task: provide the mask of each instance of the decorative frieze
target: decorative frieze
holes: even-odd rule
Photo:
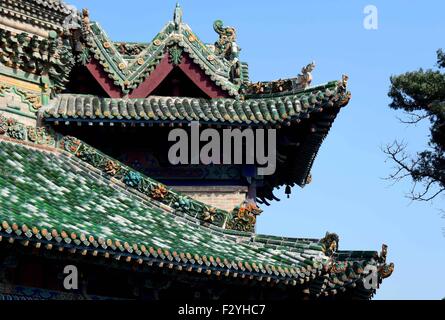
[[[10,85],[4,82],[0,78],[0,110],[10,115],[15,117],[19,120],[27,121],[25,122],[30,125],[34,123],[31,119],[36,119],[36,113],[42,106],[42,91],[31,91],[23,89],[14,85]],[[22,120],[26,118],[29,118],[29,120]]]
[[[10,68],[15,69],[23,70],[24,72],[49,77],[50,81],[49,85],[53,93],[59,92],[65,88],[69,73],[74,63],[71,46],[68,40],[60,38],[54,31],[49,32],[49,38],[42,38],[23,32],[18,34],[4,29],[0,29],[0,63]]]
[[[245,202],[235,208],[232,212],[232,218],[228,221],[227,228],[230,229],[241,231],[253,232],[255,227],[256,221],[256,217],[261,214],[262,210],[253,202]]]
[[[12,117],[8,117],[1,113],[0,114],[0,136],[6,136],[15,139],[41,145],[53,146],[54,147],[56,143],[56,137],[57,135],[54,130],[48,127],[42,127],[28,126],[20,122],[16,119]]]
[[[66,136],[61,139],[59,143],[59,147],[72,154],[96,168],[125,185],[138,191],[152,199],[171,207],[173,207],[178,214],[186,214],[203,221],[203,223],[210,223],[222,227],[229,217],[229,213],[223,210],[217,209],[177,193],[171,190],[164,185],[130,168],[107,156],[96,149],[82,142],[77,138]],[[210,211],[213,219],[207,218]]]

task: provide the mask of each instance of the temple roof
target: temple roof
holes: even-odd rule
[[[230,99],[207,99],[153,96],[143,99],[101,98],[96,96],[76,94],[61,94],[48,105],[41,109],[40,113],[46,122],[54,122],[58,124],[79,123],[84,122],[99,125],[115,122],[119,123],[144,124],[143,123],[173,125],[187,124],[193,121],[200,121],[201,124],[233,126],[266,127],[289,129],[282,147],[278,146],[281,162],[274,175],[264,177],[264,182],[257,190],[257,195],[262,204],[276,199],[272,189],[282,185],[296,185],[303,186],[309,182],[310,171],[316,155],[324,139],[328,133],[339,111],[349,100],[350,94],[346,89],[346,78],[341,81],[334,81],[327,84],[309,88],[271,94],[263,94],[258,97],[242,100]],[[291,144],[299,147],[288,148]]]
[[[96,96],[77,94],[61,94],[42,110],[42,116],[50,121],[69,121],[94,120],[98,121],[117,120],[131,122],[135,121],[156,122],[182,122],[199,121],[203,123],[213,123],[217,124],[261,126],[268,125],[290,125],[298,120],[307,119],[314,113],[323,112],[324,109],[337,109],[346,104],[349,98],[342,82],[333,81],[327,84],[279,96],[241,100],[231,99],[204,99],[180,97],[167,97],[153,96],[143,99],[100,98]]]
[[[172,252],[197,254],[225,258],[232,261],[246,261],[278,266],[295,265],[293,266],[317,265],[318,255],[323,247],[319,244],[303,240],[288,244],[290,252],[281,251],[265,248],[255,243],[237,243],[230,233],[224,238],[225,230],[200,226],[197,219],[174,216],[174,209],[154,200],[125,188],[116,183],[111,183],[77,159],[55,151],[35,149],[13,143],[1,141],[0,159],[3,164],[2,169],[9,173],[2,176],[1,210],[3,219],[12,227],[13,223],[29,225],[29,233],[34,226],[40,230],[40,234],[48,240],[57,241],[58,236],[41,234],[43,229],[56,229],[61,239],[72,239],[64,242],[83,246],[82,242],[92,242],[87,237],[92,234],[102,249],[119,249],[118,240],[129,254],[138,249],[128,247],[125,243],[143,245],[147,248],[161,248]],[[78,242],[73,239],[72,232],[79,236]],[[83,240],[82,234],[87,236]],[[62,230],[67,233],[62,235]]]
[[[156,69],[164,57],[170,59],[175,65],[179,65],[183,55],[187,55],[202,71],[209,79],[230,96],[238,96],[241,82],[236,82],[230,73],[239,60],[234,57],[223,56],[223,52],[219,52],[215,46],[204,44],[188,25],[182,22],[182,10],[177,6],[174,14],[173,21],[168,22],[156,36],[149,43],[137,43],[113,42],[97,22],[90,22],[87,14],[83,17],[82,24],[83,31],[82,35],[83,39],[79,45],[84,47],[83,52],[88,51],[90,68],[92,63],[99,63],[112,84],[118,88],[122,94],[126,94],[138,88]],[[222,27],[222,22],[218,20],[215,24],[215,29],[221,36],[227,28]],[[233,34],[233,39],[228,39],[235,44]],[[237,77],[242,80],[242,74]]]
[[[126,263],[132,262],[161,268],[166,265],[179,271],[186,270],[200,273],[215,274],[266,281],[274,280],[289,286],[310,285],[312,297],[340,294],[354,288],[362,298],[370,298],[376,290],[363,288],[362,281],[366,264],[379,268],[379,282],[392,271],[391,266],[386,265],[383,256],[374,251],[349,252],[336,250],[338,243],[336,236],[329,235],[321,240],[274,237],[224,229],[212,224],[203,224],[199,219],[183,214],[182,208],[185,204],[173,205],[144,195],[127,179],[123,184],[109,175],[105,175],[86,162],[62,150],[9,138],[0,137],[0,161],[2,174],[0,178],[0,239],[12,239],[24,245],[42,246],[49,250],[53,247],[66,248],[83,256],[112,257]],[[73,145],[64,144],[69,150]]]
[[[3,17],[7,17],[11,21],[2,21],[7,25],[14,27],[18,26],[15,24],[10,24],[10,22],[21,22],[30,26],[35,26],[42,29],[42,30],[38,31],[32,28],[28,30],[36,31],[39,36],[46,37],[48,32],[41,32],[44,30],[49,31],[51,30],[62,31],[65,18],[73,12],[73,8],[60,0],[24,0],[20,1],[14,0],[2,0],[0,4],[0,13]]]
[[[300,74],[293,78],[253,83],[249,81],[247,65],[238,59],[239,48],[236,42],[236,30],[232,27],[224,27],[220,20],[215,21],[213,26],[219,37],[214,44],[204,44],[182,20],[182,10],[178,5],[171,20],[149,43],[112,42],[98,23],[90,21],[88,11],[74,12],[69,24],[65,25],[63,34],[51,33],[48,39],[43,39],[24,32],[18,34],[7,30],[0,30],[0,48],[2,67],[8,75],[17,76],[17,68],[28,74],[36,73],[33,82],[48,88],[34,106],[47,123],[67,123],[110,124],[114,122],[128,122],[135,125],[147,123],[174,126],[196,120],[208,125],[264,127],[280,128],[285,136],[279,148],[280,162],[275,175],[266,177],[263,184],[258,187],[257,197],[264,203],[277,199],[273,194],[273,189],[280,186],[303,186],[310,181],[310,171],[317,152],[330,129],[340,109],[348,103],[350,95],[346,87],[348,77],[322,85],[311,86],[314,62],[303,67]],[[172,71],[179,68],[208,98],[195,98],[180,96],[154,96],[153,92]],[[66,86],[69,81],[76,83],[74,68],[83,68],[93,76],[90,80],[99,82],[105,92],[87,95],[77,91],[68,91]],[[47,93],[51,98],[48,103]]]
[[[57,0],[5,0],[0,4],[1,15],[22,24],[10,24],[0,30],[1,72],[42,86],[42,99],[34,107],[45,120],[42,127],[26,126],[11,118],[0,117],[0,241],[7,240],[9,244],[59,249],[52,253],[65,250],[93,258],[114,258],[124,263],[137,263],[156,268],[168,267],[180,272],[185,270],[213,275],[280,283],[306,290],[314,297],[354,293],[355,297],[370,298],[376,290],[363,287],[367,266],[377,267],[379,283],[393,271],[393,264],[386,264],[386,246],[380,254],[375,251],[338,251],[338,236],[329,233],[322,239],[289,238],[255,234],[254,229],[257,215],[262,211],[254,203],[244,204],[229,212],[212,207],[170,189],[165,185],[123,164],[76,138],[59,134],[48,123],[75,123],[104,124],[117,122],[165,124],[176,125],[196,120],[209,125],[279,128],[282,135],[277,148],[279,165],[275,175],[265,177],[257,189],[257,197],[264,203],[275,198],[271,190],[282,185],[305,185],[310,179],[310,169],[317,153],[340,109],[348,103],[351,94],[346,90],[347,78],[311,87],[313,63],[306,65],[297,77],[253,83],[249,81],[247,64],[240,61],[235,29],[216,20],[213,27],[220,38],[213,44],[204,44],[182,20],[182,9],[177,5],[172,20],[148,43],[113,42],[97,22],[91,22],[87,10],[79,12]],[[176,67],[183,71],[208,97],[156,96],[151,93]],[[97,93],[91,95],[68,91],[67,87],[74,68],[85,69],[92,74],[108,96]],[[22,3],[27,3],[31,18],[22,12]],[[2,83],[0,95],[5,91]]]

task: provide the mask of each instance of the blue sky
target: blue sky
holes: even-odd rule
[[[323,1],[239,1],[230,0],[220,1],[184,0],[180,2],[184,12],[183,20],[188,23],[203,41],[213,43],[217,37],[212,28],[213,20],[220,19],[237,29],[242,60],[249,63],[251,80],[258,81],[297,76],[302,67],[314,59],[316,63],[313,85],[341,78],[342,74],[348,74],[352,100],[340,113],[313,166],[313,182],[303,189],[295,188],[289,200],[279,191],[282,201],[266,207],[258,222],[258,233],[300,237],[322,237],[327,230],[340,235],[340,249],[379,250],[383,242],[389,246],[388,260],[395,262],[395,272],[383,283],[375,299],[440,299],[445,297],[445,238],[442,231],[445,223],[438,208],[444,208],[444,196],[431,203],[411,203],[405,196],[411,185],[408,181],[393,185],[381,178],[391,173],[391,163],[386,163],[380,147],[398,138],[404,138],[412,151],[421,150],[427,142],[428,124],[409,127],[396,120],[397,113],[388,108],[389,99],[387,95],[390,75],[417,69],[434,67],[437,49],[445,46],[443,38],[445,1],[370,1],[351,0]],[[89,7],[91,19],[99,22],[113,40],[149,42],[171,17],[176,1],[108,0],[66,0],[78,8]],[[378,8],[378,30],[365,30],[363,26],[363,9],[370,3]]]

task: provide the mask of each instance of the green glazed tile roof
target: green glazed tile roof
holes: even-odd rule
[[[0,219],[12,224],[25,225],[49,230],[56,229],[60,235],[64,231],[69,235],[74,232],[79,235],[93,235],[95,239],[111,239],[122,243],[137,244],[164,250],[217,257],[231,261],[268,264],[281,267],[321,266],[322,259],[317,257],[323,249],[320,244],[304,241],[294,246],[293,251],[266,249],[255,243],[249,243],[248,238],[242,243],[237,243],[234,238],[224,237],[224,230],[216,231],[199,225],[197,221],[184,219],[174,215],[153,201],[149,201],[116,185],[87,169],[78,161],[63,154],[39,150],[8,142],[0,141],[0,158],[2,174],[0,180],[1,191],[0,196]]]
[[[191,121],[198,121],[205,124],[216,124],[232,126],[267,127],[282,127],[293,126],[297,129],[302,124],[309,125],[311,130],[301,132],[296,130],[292,131],[293,139],[299,139],[300,147],[296,149],[285,149],[280,151],[286,158],[285,164],[278,166],[276,174],[266,177],[264,185],[258,189],[257,197],[266,204],[276,199],[273,193],[273,188],[284,185],[296,185],[303,186],[307,184],[313,162],[320,146],[330,129],[341,107],[347,104],[351,94],[346,90],[346,83],[342,81],[334,81],[327,84],[294,92],[276,93],[263,98],[242,100],[230,99],[201,99],[178,97],[162,97],[154,96],[144,99],[122,99],[100,98],[95,96],[72,94],[61,94],[48,105],[40,109],[40,115],[48,122],[74,123],[85,122],[92,124],[99,124],[117,122],[167,124],[189,123]]]
[[[151,42],[138,44],[121,42],[115,42],[111,41],[107,34],[97,22],[91,22],[86,32],[87,46],[90,51],[92,56],[102,65],[109,78],[124,92],[129,92],[134,89],[148,77],[168,51],[167,48],[173,45],[177,45],[190,56],[193,61],[208,75],[213,82],[227,92],[232,96],[238,96],[239,86],[230,81],[231,62],[221,58],[217,57],[211,47],[203,43],[191,29],[187,24],[181,22],[179,28],[176,27],[174,22],[170,20],[153,39]]]
[[[105,177],[89,165],[65,152],[56,149],[35,147],[25,143],[20,144],[0,138],[0,219],[1,223],[0,238],[16,239],[22,243],[30,242],[72,248],[96,254],[109,254],[115,257],[124,257],[126,261],[135,260],[161,266],[165,264],[191,270],[233,274],[243,274],[260,279],[266,278],[280,280],[287,284],[302,284],[310,281],[313,295],[328,294],[347,288],[363,278],[363,269],[366,264],[379,265],[378,252],[339,252],[339,259],[327,256],[323,245],[315,239],[299,239],[260,235],[225,230],[215,226],[204,226],[196,219],[186,216],[179,216],[174,209],[144,196]],[[374,290],[364,292],[370,297]],[[334,271],[328,271],[335,265]]]
[[[233,214],[223,211],[210,211],[218,218],[209,220],[204,219],[211,209],[199,202],[163,188],[158,182],[126,167],[73,137],[62,137],[48,128],[27,127],[0,116],[0,241],[49,249],[56,246],[61,251],[67,247],[69,252],[135,262],[156,267],[168,266],[178,271],[185,270],[237,277],[279,282],[289,285],[302,285],[315,297],[353,291],[357,297],[370,298],[376,289],[365,289],[362,281],[367,278],[366,266],[376,267],[379,283],[393,272],[394,264],[386,265],[386,249],[379,254],[374,251],[338,251],[326,245],[328,236],[320,240],[260,235],[249,232],[225,229]],[[79,17],[82,51],[76,53],[77,63],[85,65],[92,57],[97,61],[114,84],[125,94],[138,87],[151,73],[163,57],[175,48],[188,55],[214,83],[235,98],[229,99],[203,99],[153,96],[143,99],[112,99],[79,94],[60,94],[39,112],[48,121],[185,123],[196,120],[204,123],[243,126],[285,127],[304,121],[311,133],[304,133],[299,148],[285,155],[288,159],[286,169],[266,180],[264,189],[259,189],[259,197],[265,200],[274,198],[271,190],[280,185],[305,184],[318,149],[341,107],[347,104],[351,94],[346,90],[346,79],[307,89],[312,79],[309,66],[296,78],[254,84],[249,82],[247,64],[221,54],[216,45],[204,44],[181,19],[182,15],[177,7],[174,18],[148,43],[112,42],[97,22],[90,23],[87,10]],[[2,30],[0,37],[3,43],[3,63],[26,71],[33,70],[50,52],[55,54],[38,74],[48,74],[53,95],[63,89],[74,61],[69,41],[62,42],[52,31],[48,40],[22,33],[18,35]],[[29,11],[41,17],[32,24],[61,31],[64,19],[70,11],[61,1],[29,0]],[[22,21],[26,20],[17,1],[8,0],[0,3],[0,12]],[[30,59],[25,59],[31,50],[21,50],[27,46],[45,48]],[[214,26],[218,29],[229,31],[218,20]],[[234,79],[233,70],[241,73]],[[301,127],[291,127],[297,132]]]
[[[284,95],[267,98],[242,100],[228,99],[206,99],[175,97],[164,97],[154,96],[143,99],[122,99],[102,98],[88,95],[72,94],[61,94],[42,110],[42,114],[47,120],[74,121],[84,120],[107,121],[113,120],[120,121],[181,122],[200,121],[206,123],[218,123],[236,125],[287,125],[297,120],[309,118],[311,113],[323,112],[323,110],[336,110],[347,103],[349,95],[341,83],[334,81],[325,85],[319,86],[295,93],[288,93]]]
[[[9,17],[17,21],[17,20],[31,25],[35,25],[50,30],[63,31],[62,27],[65,17],[71,13],[70,9],[63,1],[57,0],[29,0],[25,1],[9,0],[2,0],[0,3],[0,14],[3,16]]]

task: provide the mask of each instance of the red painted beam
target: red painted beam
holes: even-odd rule
[[[209,76],[205,74],[203,70],[191,59],[187,53],[184,53],[181,62],[178,66],[187,76],[195,84],[210,98],[220,98],[229,97],[228,93],[225,92],[212,81]],[[147,97],[155,90],[174,68],[174,65],[171,63],[167,53],[145,81],[130,94],[129,98],[143,98]]]
[[[183,56],[179,67],[189,78],[192,81],[205,93],[211,98],[225,98],[230,97],[228,93],[224,91],[212,81],[208,75],[206,75],[199,65],[198,65],[190,58],[188,54],[183,54]]]
[[[114,83],[108,76],[108,74],[103,70],[103,66],[95,59],[93,57],[86,66],[87,68],[96,80],[111,98],[121,98],[123,95],[121,89],[117,86]]]
[[[193,62],[187,53],[184,53],[181,62],[178,66],[194,84],[195,84],[210,98],[224,98],[229,97],[229,94],[223,90],[212,81],[208,75],[207,76],[200,66]],[[143,98],[147,97],[156,89],[175,67],[169,60],[170,60],[167,54],[166,54],[148,77],[135,89],[129,94],[129,98]],[[109,78],[107,73],[103,70],[103,66],[95,59],[91,59],[91,61],[87,64],[87,68],[96,80],[111,98],[121,98],[124,96],[120,88]]]
[[[166,54],[148,77],[135,89],[130,93],[129,98],[144,98],[150,95],[161,83],[168,75],[172,71],[174,67],[169,61],[168,55]]]

